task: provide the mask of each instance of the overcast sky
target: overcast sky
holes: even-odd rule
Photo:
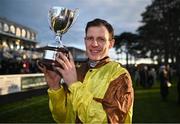
[[[141,15],[145,10],[146,6],[150,5],[152,0],[0,0],[0,17],[5,17],[8,19],[24,25],[29,27],[33,29],[38,32],[37,41],[45,45],[48,43],[54,42],[54,36],[53,32],[49,29],[48,20],[48,10],[53,6],[59,6],[66,7],[72,9],[79,8],[79,15],[75,23],[67,33],[63,35],[63,43],[67,46],[71,46],[76,47],[81,49],[85,49],[83,40],[84,36],[84,29],[87,22],[96,18],[101,18],[106,20],[111,23],[115,30],[115,35],[119,35],[123,32],[130,32],[135,33],[137,28],[141,25],[140,21],[142,20]],[[114,49],[111,49],[109,56],[113,59],[119,58],[115,53]],[[121,58],[126,58],[125,54],[121,54]],[[121,60],[121,63],[124,64],[126,60]]]
[[[0,0],[0,16],[11,20],[29,27],[37,31],[38,33],[37,41],[43,43],[53,42],[54,35],[49,28],[47,17],[48,9],[53,6],[61,6],[66,7],[72,9],[79,8],[79,15],[75,23],[67,33],[63,37],[63,42],[65,45],[76,46],[84,49],[83,43],[84,31],[85,26],[87,22],[95,18],[100,18],[105,19],[110,22],[113,26],[115,30],[115,34],[119,34],[126,31],[131,32],[135,32],[137,28],[140,24],[141,18],[141,14],[145,9],[146,6],[151,4],[151,0]]]

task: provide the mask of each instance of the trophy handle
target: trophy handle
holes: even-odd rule
[[[69,28],[71,28],[76,21],[78,16],[79,16],[79,8],[77,8],[74,10],[75,18],[74,17],[73,21]]]

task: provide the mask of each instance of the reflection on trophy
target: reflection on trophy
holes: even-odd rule
[[[50,28],[53,32],[55,32],[55,41],[53,44],[49,45],[43,49],[44,51],[43,59],[39,61],[41,63],[47,67],[47,68],[52,70],[53,68],[51,67],[55,66],[59,66],[62,67],[55,61],[55,57],[56,57],[58,52],[62,52],[64,54],[69,58],[68,54],[68,50],[62,43],[62,35],[68,31],[68,30],[72,25],[75,21],[77,17],[77,10],[79,9],[71,10],[67,8],[61,7],[53,7],[49,9],[48,17]]]

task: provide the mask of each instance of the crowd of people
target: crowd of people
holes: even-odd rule
[[[0,75],[16,74],[22,74],[35,73],[40,72],[36,64],[36,60],[30,60],[26,59],[22,60],[8,59],[4,59],[0,61]]]
[[[155,83],[156,81],[157,75],[156,71],[154,67],[150,67],[149,65],[149,67],[146,65],[141,65],[137,66],[137,67],[135,71],[134,77],[135,85],[138,86],[142,86],[144,88],[148,88],[152,87]]]
[[[168,64],[165,64],[158,67],[157,65],[140,65],[136,67],[134,73],[132,74],[134,78],[134,83],[136,87],[151,88],[153,85],[160,86],[160,94],[162,101],[167,101],[168,99],[169,93],[170,93],[169,89],[172,85],[176,85],[173,81],[174,78],[175,80],[175,77],[178,77],[177,80],[177,96],[178,96],[177,100],[179,105],[180,105],[180,79],[178,80],[179,77],[180,75],[178,72],[178,70],[174,69]]]

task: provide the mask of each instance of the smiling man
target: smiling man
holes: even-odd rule
[[[84,40],[86,48],[86,52],[88,59],[86,64],[82,64],[79,68],[75,68],[75,64],[70,53],[70,59],[61,53],[58,53],[60,57],[56,57],[56,61],[61,64],[62,68],[55,67],[57,72],[58,70],[60,72],[65,83],[68,87],[68,92],[60,83],[61,77],[55,72],[48,70],[44,67],[38,67],[44,72],[47,83],[49,87],[48,91],[49,97],[49,104],[52,115],[55,121],[61,123],[132,123],[132,111],[133,107],[134,95],[131,78],[128,72],[125,68],[121,67],[120,63],[115,62],[110,60],[108,56],[109,49],[113,47],[114,43],[114,31],[111,25],[107,21],[100,19],[96,19],[87,23],[85,31],[85,36]]]

